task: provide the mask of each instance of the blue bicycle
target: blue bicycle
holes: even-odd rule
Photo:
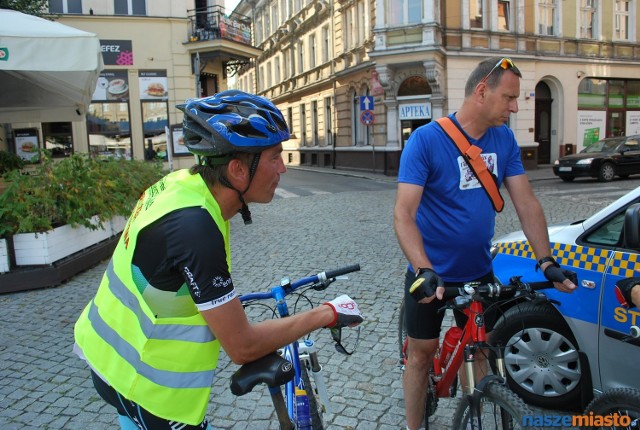
[[[241,396],[250,392],[257,385],[263,383],[267,386],[282,430],[305,429],[324,429],[322,418],[323,412],[331,412],[331,406],[319,361],[315,341],[307,337],[287,345],[277,352],[240,367],[231,378],[231,390],[234,395]],[[282,279],[280,285],[272,287],[270,291],[241,295],[240,299],[244,307],[266,300],[275,300],[274,315],[282,318],[290,315],[286,297],[294,292],[311,304],[305,293],[310,290],[322,291],[341,276],[360,270],[360,265],[352,265],[343,268],[322,272],[312,276],[305,277],[293,282],[286,278]],[[360,327],[357,327],[353,350],[349,351],[342,345],[342,329],[331,329],[331,334],[337,351],[351,356],[357,346]],[[313,377],[313,387],[309,375]]]

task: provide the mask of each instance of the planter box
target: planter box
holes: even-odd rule
[[[9,255],[7,246],[7,242],[6,239],[0,239],[0,273],[4,273],[9,271],[10,269]]]
[[[65,225],[44,233],[23,233],[14,235],[13,240],[16,262],[16,266],[41,265],[49,265],[66,257],[105,240],[121,232],[126,221],[123,217],[116,217],[111,220],[103,223],[103,229],[91,230],[83,226],[73,227]],[[92,223],[97,225],[97,218],[93,217]]]

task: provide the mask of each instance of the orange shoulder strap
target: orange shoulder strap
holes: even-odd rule
[[[461,154],[482,185],[484,189],[491,201],[494,208],[497,212],[502,212],[504,205],[504,201],[498,189],[496,178],[487,168],[481,156],[481,148],[470,144],[468,140],[464,135],[449,117],[442,117],[436,121],[455,144]]]

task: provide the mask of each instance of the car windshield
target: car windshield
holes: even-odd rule
[[[618,139],[613,139],[611,140],[600,140],[585,148],[580,152],[585,153],[592,153],[611,152],[615,150],[620,144],[624,140]]]

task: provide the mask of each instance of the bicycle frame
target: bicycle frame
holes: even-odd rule
[[[477,344],[483,344],[487,342],[486,330],[484,325],[479,326],[476,321],[475,315],[483,315],[484,309],[483,305],[477,300],[473,300],[469,308],[464,309],[464,313],[468,318],[464,328],[463,335],[459,341],[445,369],[439,373],[439,364],[434,357],[434,372],[436,377],[442,376],[435,384],[435,390],[436,396],[440,398],[449,397],[450,390],[464,359],[465,355],[464,350],[466,346]],[[470,379],[474,377],[472,373],[467,375]]]
[[[309,397],[317,395],[324,410],[330,412],[332,409],[325,383],[322,368],[318,360],[318,356],[315,342],[311,338],[300,339],[285,346],[279,350],[279,356],[293,365],[293,378],[284,383],[268,379],[272,383],[268,387],[280,424],[281,429],[294,429],[298,424],[296,397],[296,388],[303,389],[307,391]],[[274,300],[276,305],[277,313],[280,318],[287,318],[290,314],[285,297],[300,287],[308,286],[321,290],[327,288],[329,284],[333,282],[337,276],[359,270],[359,264],[332,271],[324,272],[292,282],[287,278],[283,278],[280,285],[272,287],[269,292],[262,292],[245,294],[238,297],[243,304],[260,300]],[[252,384],[243,387],[236,395],[242,395],[251,390],[256,383],[268,383],[264,378],[250,377]],[[303,366],[307,366],[309,370],[308,374],[313,378],[316,390],[311,394],[312,387],[306,387],[303,377]],[[256,370],[247,372],[243,377],[251,374]],[[266,369],[258,367],[258,373]],[[282,384],[284,388],[284,399],[282,389]]]

